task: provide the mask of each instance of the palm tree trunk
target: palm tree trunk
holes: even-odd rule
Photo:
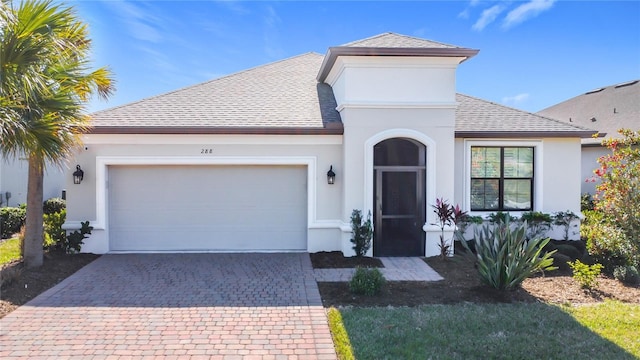
[[[43,166],[43,160],[30,154],[29,161],[27,199],[24,242],[24,251],[23,258],[26,267],[40,267],[43,263]]]

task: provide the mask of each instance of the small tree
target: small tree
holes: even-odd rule
[[[623,138],[603,140],[602,144],[611,150],[610,154],[603,156],[598,159],[600,167],[593,172],[599,177],[601,182],[597,187],[597,193],[594,198],[595,210],[603,212],[606,225],[615,227],[621,231],[627,244],[630,249],[628,261],[632,265],[637,265],[640,261],[640,136],[640,130],[633,131],[628,129],[618,130]]]
[[[354,209],[351,216],[352,234],[351,242],[354,244],[353,249],[355,252],[357,257],[364,257],[371,247],[371,241],[373,234],[371,218],[371,212],[368,213],[366,221],[363,219],[362,212],[363,211]]]

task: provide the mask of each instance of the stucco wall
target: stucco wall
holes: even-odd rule
[[[131,136],[88,135],[85,139],[85,148],[77,154],[74,161],[82,166],[85,172],[84,181],[79,185],[72,184],[71,176],[66,176],[68,205],[67,228],[78,227],[80,221],[90,220],[96,228],[90,240],[86,241],[84,251],[95,252],[108,252],[108,239],[104,229],[109,227],[102,218],[106,218],[106,199],[99,189],[108,185],[97,181],[97,174],[105,171],[103,161],[125,162],[137,158],[136,163],[145,162],[152,164],[175,160],[187,164],[209,163],[242,164],[258,164],[267,165],[280,162],[298,163],[295,158],[313,159],[316,186],[310,190],[314,202],[308,225],[308,251],[331,250],[338,250],[335,239],[340,237],[340,214],[342,173],[341,150],[341,136],[233,136],[143,135]],[[326,174],[332,164],[337,175],[335,185],[327,184]],[[180,189],[167,189],[167,191],[180,191]],[[106,174],[104,182],[109,178]]]
[[[11,197],[8,205],[14,207],[26,203],[27,193],[28,167],[28,162],[21,158],[16,160],[0,159],[0,192],[3,197],[2,206],[7,206],[5,195],[7,191],[11,192]],[[61,197],[65,184],[65,174],[68,170],[67,165],[61,170],[57,165],[49,164],[45,167],[43,190],[43,199],[45,200],[54,197]]]
[[[456,66],[464,59],[452,57],[375,57],[341,56],[336,61],[326,80],[328,84],[332,85],[338,106],[346,104],[384,104],[397,103],[408,104],[415,103],[422,104],[448,102],[455,102],[455,80]]]
[[[373,210],[373,146],[383,140],[396,137],[414,139],[424,144],[427,149],[425,204],[426,221],[423,227],[426,233],[425,255],[439,254],[438,243],[439,228],[431,225],[436,222],[431,208],[437,197],[454,198],[454,135],[456,102],[455,97],[455,77],[457,65],[464,59],[455,57],[408,57],[342,56],[337,59],[325,81],[332,86],[344,126],[344,148],[343,153],[344,173],[342,213],[343,226],[342,251],[349,256],[353,254],[350,241],[349,219],[353,209],[361,209],[365,214]]]
[[[595,146],[593,147],[582,147],[582,161],[581,159],[582,183],[581,192],[584,193],[595,194],[596,190],[596,187],[600,182],[594,174],[594,170],[600,167],[596,159],[612,152],[608,149],[600,146]],[[591,178],[596,181],[592,183]]]
[[[581,147],[579,138],[546,138],[529,140],[523,139],[456,139],[455,146],[455,160],[457,165],[455,171],[455,204],[461,204],[465,211],[469,211],[469,172],[468,153],[470,144],[477,144],[502,146],[513,144],[525,143],[536,147],[535,168],[534,203],[534,210],[552,214],[556,212],[569,210],[580,215],[580,203],[581,185],[583,181],[581,171]],[[579,239],[579,233],[577,227],[579,221],[574,221],[570,239]],[[561,229],[555,229],[548,235],[559,240],[563,237]],[[471,215],[486,216],[490,212],[470,212]],[[515,216],[520,216],[522,212],[513,212]]]
[[[437,235],[432,225],[435,221],[431,209],[436,197],[453,198],[453,151],[454,145],[453,138],[455,109],[403,109],[399,108],[379,109],[346,108],[341,112],[345,128],[344,141],[344,153],[345,181],[343,185],[344,196],[342,214],[343,221],[348,224],[350,215],[353,209],[362,209],[365,214],[373,210],[373,146],[384,139],[398,137],[412,138],[421,142],[427,147],[426,186],[426,197],[425,212],[427,217],[424,227],[427,234],[426,252],[430,254],[437,250]],[[343,253],[352,254],[351,245],[348,240],[350,234],[346,232],[343,239]]]

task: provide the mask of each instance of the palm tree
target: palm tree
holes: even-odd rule
[[[49,0],[26,0],[15,7],[11,1],[2,0],[0,11],[0,137],[0,152],[6,157],[27,156],[29,164],[27,196],[27,213],[25,225],[24,250],[23,258],[27,267],[41,266],[43,261],[43,177],[45,164],[49,163],[61,166],[81,143],[81,135],[91,124],[85,109],[87,100],[94,94],[106,99],[113,90],[113,82],[109,70],[105,68],[90,71],[88,58],[90,47],[87,26],[78,19],[72,8],[53,3]]]

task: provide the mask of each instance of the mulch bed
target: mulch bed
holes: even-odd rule
[[[20,260],[3,266],[1,270],[3,287],[0,290],[0,319],[19,306],[24,304],[43,292],[57,284],[83,267],[99,257],[99,255],[91,254],[78,254],[70,255],[55,251],[45,253],[43,266],[35,268],[25,268]]]
[[[325,307],[334,306],[414,306],[429,304],[485,303],[542,302],[562,304],[580,304],[601,302],[608,299],[640,304],[640,286],[631,287],[623,285],[619,281],[603,276],[599,277],[599,284],[596,291],[588,291],[580,288],[569,272],[554,271],[541,274],[525,280],[520,288],[513,291],[498,291],[482,283],[472,261],[465,257],[458,255],[452,258],[443,259],[436,257],[424,259],[427,263],[443,277],[444,281],[432,282],[387,282],[381,294],[374,296],[355,295],[350,292],[347,283],[323,282],[318,284]]]
[[[347,283],[319,283],[320,292],[325,306],[416,306],[426,304],[487,303],[520,302],[539,302],[580,304],[601,302],[607,299],[640,304],[640,286],[625,286],[613,279],[601,275],[596,291],[591,292],[581,289],[568,272],[554,271],[525,280],[521,288],[510,292],[500,292],[482,284],[471,261],[464,257],[458,255],[444,260],[437,257],[424,260],[445,279],[437,282],[387,282],[382,293],[376,296],[366,296],[354,295],[349,291]],[[3,280],[13,277],[13,281],[0,289],[0,318],[52,287],[84,266],[100,256],[93,254],[68,255],[56,252],[50,252],[45,255],[44,263],[41,267],[29,269],[23,267],[21,262],[15,262],[2,267]],[[382,267],[380,260],[373,258],[344,258],[340,252],[311,253],[311,259],[315,268],[349,268],[357,266]],[[12,277],[9,272],[18,272]]]

